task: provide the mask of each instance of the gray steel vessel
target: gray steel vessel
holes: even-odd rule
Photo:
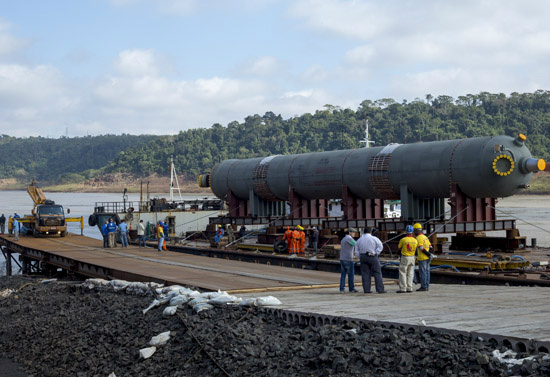
[[[533,173],[545,169],[545,160],[533,158],[525,144],[526,136],[520,135],[516,137],[499,136],[408,144],[392,144],[388,146],[290,155],[278,155],[261,158],[225,160],[214,167],[210,175],[199,177],[199,184],[203,187],[210,186],[217,198],[226,199],[229,192],[237,198],[248,201],[253,196],[269,201],[287,201],[291,190],[304,199],[333,199],[342,198],[344,185],[358,199],[399,199],[407,192],[418,198],[449,198],[451,183],[456,183],[464,194],[472,198],[494,198],[510,196],[527,187]]]

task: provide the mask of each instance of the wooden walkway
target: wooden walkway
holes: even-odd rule
[[[315,286],[332,286],[339,281],[339,274],[302,269],[296,269],[213,258],[168,251],[160,252],[153,248],[139,248],[135,246],[106,249],[102,248],[102,241],[79,235],[70,235],[64,238],[55,237],[45,238],[21,237],[18,242],[14,242],[12,237],[0,236],[0,244],[9,244],[11,249],[34,260],[39,260],[63,268],[69,268],[74,272],[91,277],[114,278],[136,281],[155,281],[170,284],[181,284],[209,290],[220,290],[236,291],[260,289],[276,289]]]
[[[540,287],[475,286],[471,285],[430,285],[430,292],[414,292],[410,294],[397,294],[395,285],[386,286],[387,294],[340,294],[337,289],[315,289],[286,292],[278,292],[274,295],[283,302],[283,309],[299,312],[348,317],[364,320],[390,322],[422,327],[431,327],[469,332],[491,334],[505,337],[537,340],[541,343],[550,343],[550,288]],[[243,297],[254,297],[258,294],[244,294]]]

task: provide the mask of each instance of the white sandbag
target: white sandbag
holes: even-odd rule
[[[44,284],[57,281],[57,279],[55,278],[51,279],[45,279],[40,281],[40,284]]]
[[[166,317],[172,316],[176,314],[177,310],[177,306],[169,306],[165,308],[163,312],[163,316]]]
[[[156,351],[156,347],[155,346],[151,346],[153,347],[144,348],[139,351],[139,354],[140,358],[145,359],[147,359],[153,355]]]
[[[160,297],[158,298],[159,302],[159,305],[163,305],[168,303],[170,302],[170,298],[168,297]]]
[[[181,289],[185,287],[178,285],[169,285],[171,286],[164,287],[161,291],[160,293],[169,294],[167,293],[179,291]]]
[[[195,292],[191,289],[187,288],[180,288],[179,290],[179,294],[184,295],[185,295],[189,296],[191,292]]]
[[[199,295],[199,297],[203,297],[208,299],[212,299],[217,297],[221,295],[227,294],[227,292],[218,290],[217,292],[204,292]]]
[[[192,307],[193,307],[198,304],[203,303],[207,303],[208,299],[201,297],[196,297],[188,302],[188,305]]]
[[[249,298],[241,301],[239,305],[242,306],[250,307],[253,306],[257,306],[257,302],[256,304],[257,299],[255,298]]]
[[[511,350],[508,350],[502,353],[497,349],[492,352],[493,360],[497,360],[501,363],[506,364],[510,367],[514,365],[522,365],[525,361],[529,360],[533,360],[536,356],[532,356],[520,359],[516,359],[517,354],[518,353]]]
[[[282,305],[282,302],[275,297],[273,296],[264,296],[266,297],[261,297],[257,298],[256,303],[257,306],[271,306]]]
[[[149,343],[149,345],[157,347],[166,344],[170,338],[170,331],[166,331],[168,332],[164,332],[152,337]]]
[[[196,291],[192,291],[187,295],[191,298],[195,298],[200,296],[200,292]]]
[[[7,288],[5,289],[0,291],[0,298],[6,298],[10,296],[15,290]]]
[[[83,284],[84,287],[88,289],[95,289],[100,290],[107,289],[109,281],[102,279],[96,278],[92,278],[90,279],[86,279],[84,283]]]
[[[189,297],[184,295],[179,295],[172,297],[170,300],[170,306],[177,306],[188,302],[189,301]]]
[[[126,289],[130,284],[131,283],[123,280],[111,280],[108,285],[109,286],[116,292],[118,292]]]
[[[241,298],[227,294],[225,291],[224,293],[217,296],[209,300],[208,303],[214,305],[219,305],[236,304],[240,303],[242,300]]]
[[[143,295],[148,293],[149,291],[149,287],[146,283],[138,282],[131,282],[126,289],[126,292],[132,294],[141,294]]]
[[[108,377],[116,377],[116,375],[113,371],[111,374],[110,373]]]
[[[159,306],[160,305],[160,301],[155,299],[150,305],[150,306],[142,311],[142,312],[144,315],[150,310],[155,307]]]
[[[208,310],[213,308],[213,305],[209,304],[206,302],[200,302],[193,306],[193,310],[197,313],[202,312],[200,311]]]

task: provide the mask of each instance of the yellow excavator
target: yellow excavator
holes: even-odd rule
[[[35,237],[41,235],[58,235],[64,238],[67,234],[67,221],[81,222],[81,231],[83,228],[83,218],[66,218],[64,213],[63,206],[55,203],[55,202],[46,198],[42,189],[37,186],[34,179],[27,188],[27,192],[35,204],[32,210],[32,215],[27,215],[17,220],[28,228],[28,232],[33,234]],[[11,218],[8,226],[12,226]]]

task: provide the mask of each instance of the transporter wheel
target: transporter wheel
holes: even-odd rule
[[[287,245],[285,241],[277,241],[274,245],[274,251],[278,253],[283,253],[287,251]]]

